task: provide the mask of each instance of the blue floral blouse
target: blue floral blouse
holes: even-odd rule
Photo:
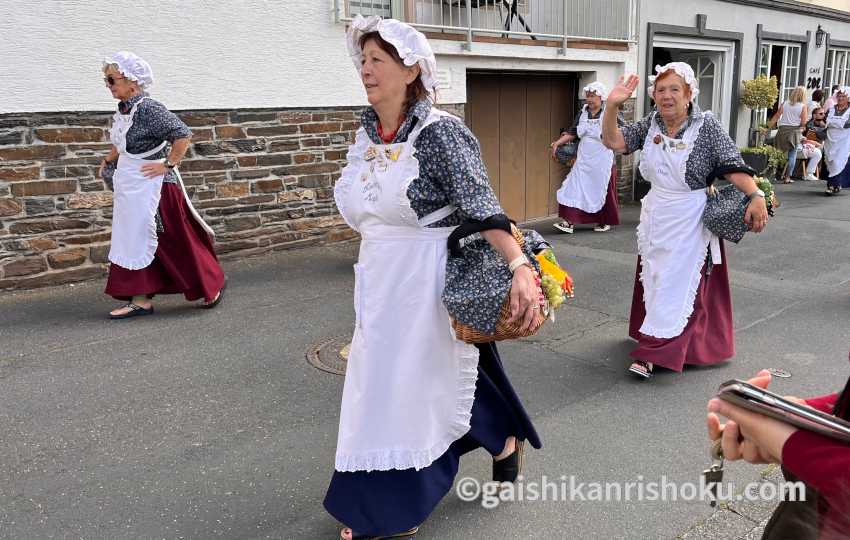
[[[692,190],[705,189],[713,172],[720,170],[727,172],[751,172],[745,165],[736,145],[720,122],[712,115],[708,115],[705,119],[698,133],[695,144],[686,164],[686,182]],[[652,111],[646,117],[636,123],[620,126],[626,145],[626,154],[643,148],[650,126]],[[702,112],[697,105],[692,104],[689,113],[688,120],[673,138],[678,139],[682,137],[685,131]],[[654,119],[662,132],[666,134],[666,128],[661,115],[657,114]]]
[[[504,213],[490,184],[481,155],[479,143],[467,126],[460,119],[444,117],[424,128],[413,143],[420,166],[420,176],[410,184],[407,194],[412,208],[420,218],[449,204],[457,205],[459,211],[430,226],[435,227],[455,226],[469,219],[483,220],[497,214]],[[428,117],[432,106],[429,100],[422,100],[412,107],[399,128],[393,143],[405,142],[414,127]],[[378,115],[370,106],[362,114],[360,123],[374,144],[383,144],[377,132]]]
[[[127,151],[133,154],[140,154],[152,150],[164,141],[171,143],[178,139],[191,137],[192,132],[188,126],[160,102],[148,97],[138,106],[133,120],[133,124],[126,135]],[[128,114],[134,105],[146,96],[139,94],[119,103],[118,109],[121,114]],[[164,159],[168,154],[169,146],[145,159],[152,160]],[[163,182],[177,182],[175,172],[171,171],[164,178]]]

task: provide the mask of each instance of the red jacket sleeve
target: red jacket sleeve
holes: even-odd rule
[[[850,445],[800,428],[788,438],[782,449],[782,464],[796,476],[819,492],[837,511],[850,513]]]
[[[830,414],[832,414],[838,399],[839,395],[838,393],[813,398],[809,398],[804,400],[808,405],[823,412]]]

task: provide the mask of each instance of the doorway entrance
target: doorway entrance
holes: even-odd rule
[[[491,184],[508,216],[517,221],[527,221],[547,217],[557,213],[556,193],[566,173],[566,168],[551,159],[549,144],[559,136],[561,129],[572,125],[578,100],[578,76],[571,73],[473,72],[467,74],[467,95],[466,122],[479,140],[483,159]]]

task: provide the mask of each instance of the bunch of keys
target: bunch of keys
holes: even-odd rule
[[[709,453],[712,460],[712,465],[702,473],[707,487],[711,491],[713,498],[710,503],[711,507],[717,506],[717,492],[718,486],[722,480],[723,474],[724,458],[721,445],[721,438],[713,442]]]

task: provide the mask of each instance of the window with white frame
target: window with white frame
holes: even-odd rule
[[[794,43],[772,42],[763,42],[760,47],[757,66],[759,75],[776,76],[779,86],[779,92],[778,103],[782,103],[789,98],[792,91],[799,83],[799,77],[801,66],[801,45]],[[756,118],[760,122],[765,122],[769,116],[769,111],[760,111]]]
[[[831,49],[828,51],[825,75],[825,87],[835,85],[850,85],[850,50],[844,49]]]

